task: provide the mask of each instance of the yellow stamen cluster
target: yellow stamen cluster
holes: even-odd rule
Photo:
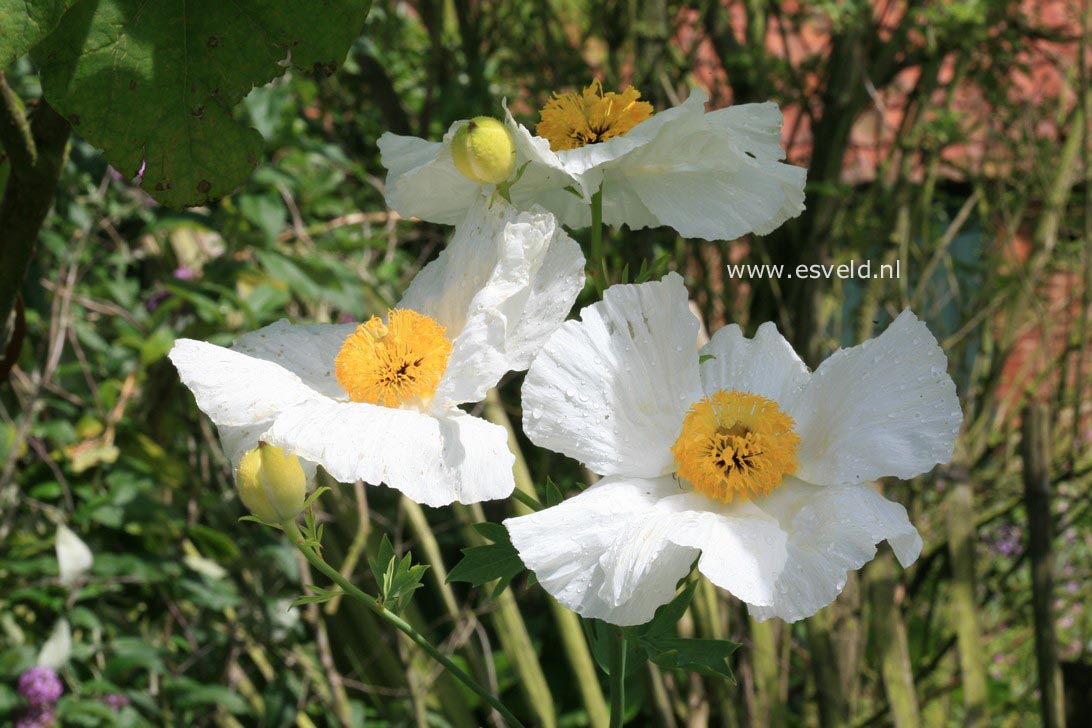
[[[407,309],[389,310],[387,324],[376,316],[360,326],[347,338],[335,360],[335,373],[337,380],[354,402],[363,402],[397,408],[415,398],[426,403],[434,394],[444,374],[453,344],[445,337],[445,328],[429,317]]]
[[[653,108],[650,103],[639,100],[641,93],[631,86],[620,93],[612,92],[604,93],[600,81],[594,80],[581,94],[573,93],[557,94],[540,110],[541,119],[536,128],[537,135],[548,140],[552,150],[559,151],[581,147],[623,135],[653,115]]]
[[[767,495],[797,469],[796,452],[800,439],[794,431],[794,422],[773,400],[743,392],[722,390],[701,400],[692,407],[685,419],[681,433],[672,447],[679,477],[690,482],[696,490],[712,498],[731,503],[735,497],[745,499]]]

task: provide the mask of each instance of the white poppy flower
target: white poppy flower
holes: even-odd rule
[[[831,602],[845,586],[846,574],[874,558],[877,542],[887,539],[903,566],[915,561],[923,544],[902,506],[883,498],[867,482],[883,476],[911,477],[949,460],[962,417],[953,382],[946,372],[946,357],[925,325],[907,309],[879,337],[833,355],[811,373],[772,323],[763,324],[751,340],[735,324],[719,330],[699,354],[695,352],[698,323],[689,310],[682,278],[672,273],[659,282],[612,286],[598,302],[558,329],[529,370],[522,392],[525,432],[536,444],[574,457],[605,478],[582,493],[558,505],[504,522],[522,559],[549,593],[576,613],[621,625],[642,624],[675,595],[676,585],[695,561],[705,577],[747,603],[755,619],[802,620]]]
[[[36,662],[37,666],[45,667],[58,672],[70,658],[72,649],[72,637],[70,623],[62,616],[56,621],[50,636],[40,649]]]
[[[510,188],[512,202],[519,206],[538,204],[555,213],[570,229],[589,226],[591,195],[603,187],[603,222],[616,227],[643,228],[669,225],[685,237],[727,241],[750,233],[767,234],[804,209],[805,169],[780,162],[786,156],[780,144],[782,114],[774,102],[738,105],[705,113],[706,93],[696,88],[682,105],[656,114],[629,89],[621,94],[606,94],[594,83],[582,93],[559,95],[545,107],[538,131],[550,137],[534,136],[506,110],[505,120],[516,146],[516,168],[523,171]],[[452,158],[449,142],[465,121],[455,122],[440,143],[386,133],[378,141],[387,171],[387,203],[401,214],[440,223],[454,223],[476,196],[479,185],[458,172]],[[648,113],[633,113],[637,106],[647,106]]]
[[[457,405],[476,402],[509,371],[526,369],[540,345],[566,317],[584,281],[581,249],[544,209],[520,212],[504,202],[482,196],[473,204],[445,250],[416,276],[397,308],[362,325],[291,324],[282,321],[241,337],[231,349],[193,340],[178,340],[169,356],[200,407],[219,426],[223,445],[237,467],[242,455],[263,440],[298,456],[311,469],[320,464],[339,482],[385,483],[426,506],[476,502],[508,496],[515,487],[506,430],[462,411]]]
[[[87,545],[76,534],[63,524],[59,524],[56,531],[55,548],[59,570],[59,581],[62,585],[71,586],[90,569],[93,562],[92,553]]]

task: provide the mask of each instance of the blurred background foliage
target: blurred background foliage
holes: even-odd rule
[[[964,404],[965,424],[953,463],[911,482],[891,481],[878,486],[908,507],[927,544],[919,563],[902,572],[887,550],[849,582],[838,602],[803,623],[753,623],[740,603],[702,581],[680,632],[743,643],[733,659],[738,685],[652,666],[630,677],[627,711],[636,726],[1058,725],[1037,679],[1044,666],[1064,684],[1071,726],[1088,717],[1092,678],[1092,456],[1092,355],[1088,342],[1092,188],[1089,184],[1087,9],[1075,0],[805,1],[532,0],[378,2],[340,71],[320,81],[294,73],[252,91],[236,112],[265,139],[266,157],[243,188],[216,203],[179,212],[160,206],[76,136],[23,293],[27,332],[20,358],[0,392],[0,723],[20,712],[15,684],[60,615],[68,615],[76,637],[59,711],[64,725],[477,725],[494,721],[471,694],[349,600],[288,608],[314,578],[280,534],[245,521],[216,435],[164,356],[178,337],[220,342],[279,319],[349,322],[385,309],[443,244],[447,229],[400,218],[386,209],[376,139],[387,130],[439,139],[453,120],[500,111],[501,98],[529,125],[552,91],[579,88],[596,75],[609,87],[635,85],[661,110],[702,84],[718,105],[772,99],[784,105],[790,161],[810,167],[807,213],[767,238],[721,243],[680,240],[670,230],[614,231],[606,270],[591,271],[582,306],[605,284],[631,278],[648,261],[684,273],[707,328],[775,320],[813,364],[837,348],[873,336],[907,304],[927,320],[945,348]],[[373,591],[367,560],[383,536],[431,567],[407,617],[534,725],[605,726],[603,694],[581,626],[522,576],[500,599],[443,579],[463,548],[481,542],[470,524],[518,511],[513,501],[450,509],[421,509],[385,487],[339,486],[320,500],[329,560]],[[727,263],[842,263],[899,261],[899,280],[771,280],[728,276]],[[52,534],[67,522],[96,554],[91,574],[72,595],[57,584]],[[514,436],[541,496],[547,475],[569,494],[589,477],[573,462],[531,446],[515,425]],[[520,376],[512,376],[484,406],[486,417],[518,424]],[[6,68],[8,81],[26,100],[39,96],[34,67],[25,57]],[[1049,489],[1048,509],[1026,508],[1025,490]],[[119,692],[132,701],[120,714],[102,708],[100,698]],[[1032,531],[1050,534],[1045,548],[1028,549]]]

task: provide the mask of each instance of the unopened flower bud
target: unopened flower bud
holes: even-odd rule
[[[236,473],[236,485],[243,504],[257,517],[268,523],[278,523],[295,519],[303,509],[306,495],[306,477],[299,459],[280,448],[260,442],[258,447],[249,451],[243,456]]]
[[[475,182],[498,184],[508,179],[515,169],[516,157],[514,143],[510,132],[504,124],[496,119],[486,116],[480,116],[468,121],[459,128],[452,139],[452,153],[455,166],[464,175]]]

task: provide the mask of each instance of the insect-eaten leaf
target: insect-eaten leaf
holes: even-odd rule
[[[218,0],[167,0],[151,3],[140,0],[101,0],[76,3],[31,53],[40,70],[43,95],[83,139],[103,149],[108,162],[126,177],[136,177],[142,168],[142,188],[162,204],[176,207],[203,204],[230,193],[246,180],[262,155],[263,141],[258,131],[236,120],[234,107],[254,88],[282,75],[289,65],[325,76],[337,69],[362,27],[371,3],[364,0],[237,0],[229,3]]]
[[[492,543],[463,549],[463,557],[448,574],[447,582],[459,581],[471,583],[475,587],[497,580],[491,596],[496,597],[504,591],[515,577],[526,569],[510,539],[507,530],[502,524],[486,523],[475,524],[475,530]]]
[[[375,559],[369,563],[379,589],[379,600],[385,608],[397,614],[402,612],[408,604],[416,590],[422,587],[421,581],[428,565],[413,565],[412,553],[408,553],[403,557],[398,557],[388,537],[384,535]]]

